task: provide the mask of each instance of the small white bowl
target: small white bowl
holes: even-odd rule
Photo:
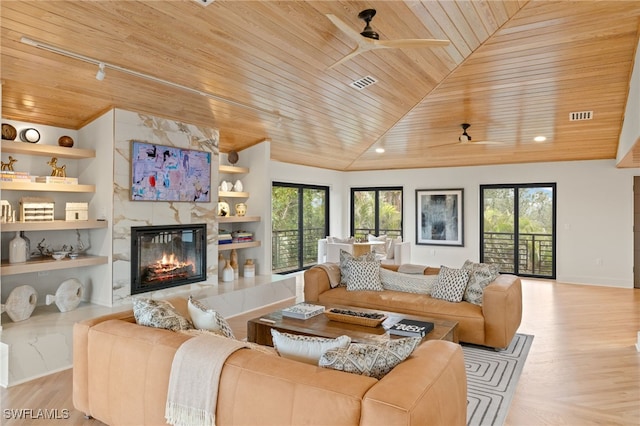
[[[74,259],[78,258],[79,254],[77,253],[69,253],[69,255],[68,255],[70,259]]]
[[[54,252],[53,254],[52,252],[52,257],[56,260],[60,260],[67,256],[67,252]]]

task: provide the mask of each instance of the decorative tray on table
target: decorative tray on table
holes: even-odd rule
[[[340,322],[349,323],[370,327],[376,327],[382,323],[383,321],[387,319],[387,315],[380,313],[375,313],[358,311],[343,309],[333,308],[325,311],[325,315],[331,320]]]

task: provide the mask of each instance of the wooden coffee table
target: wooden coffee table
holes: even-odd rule
[[[390,336],[388,332],[389,327],[402,319],[410,319],[433,322],[435,328],[425,336],[424,340],[447,340],[458,344],[458,322],[386,311],[344,306],[343,305],[323,304],[326,310],[336,308],[357,311],[381,313],[387,315],[387,319],[379,326],[373,327],[330,320],[323,314],[305,320],[283,317],[280,310],[252,319],[247,324],[247,341],[273,347],[271,329],[275,329],[281,332],[331,338],[335,338],[342,335],[348,335],[354,342],[367,343],[380,343],[400,336]]]

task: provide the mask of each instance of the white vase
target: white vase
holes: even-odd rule
[[[231,266],[228,260],[225,261],[225,266],[223,269],[222,281],[225,282],[232,282],[234,279],[234,270]]]
[[[26,245],[26,241],[20,236],[20,232],[17,230],[15,237],[10,241],[9,246],[9,263],[25,263],[27,258],[26,255],[27,250]]]
[[[244,265],[244,267],[243,274],[245,278],[250,278],[255,277],[255,265],[253,261],[253,259],[247,259]]]
[[[243,185],[241,181],[240,180],[236,180],[235,184],[233,186],[233,190],[237,192],[242,192],[243,190]]]
[[[31,256],[31,250],[30,239],[26,236],[24,231],[20,231],[20,236],[25,240],[26,246],[26,259],[29,259]]]

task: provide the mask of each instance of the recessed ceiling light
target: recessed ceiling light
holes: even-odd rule
[[[376,153],[383,153],[385,152],[384,148],[377,148],[375,149]]]
[[[546,137],[544,136],[536,136],[534,139],[535,142],[542,142],[546,141]]]

